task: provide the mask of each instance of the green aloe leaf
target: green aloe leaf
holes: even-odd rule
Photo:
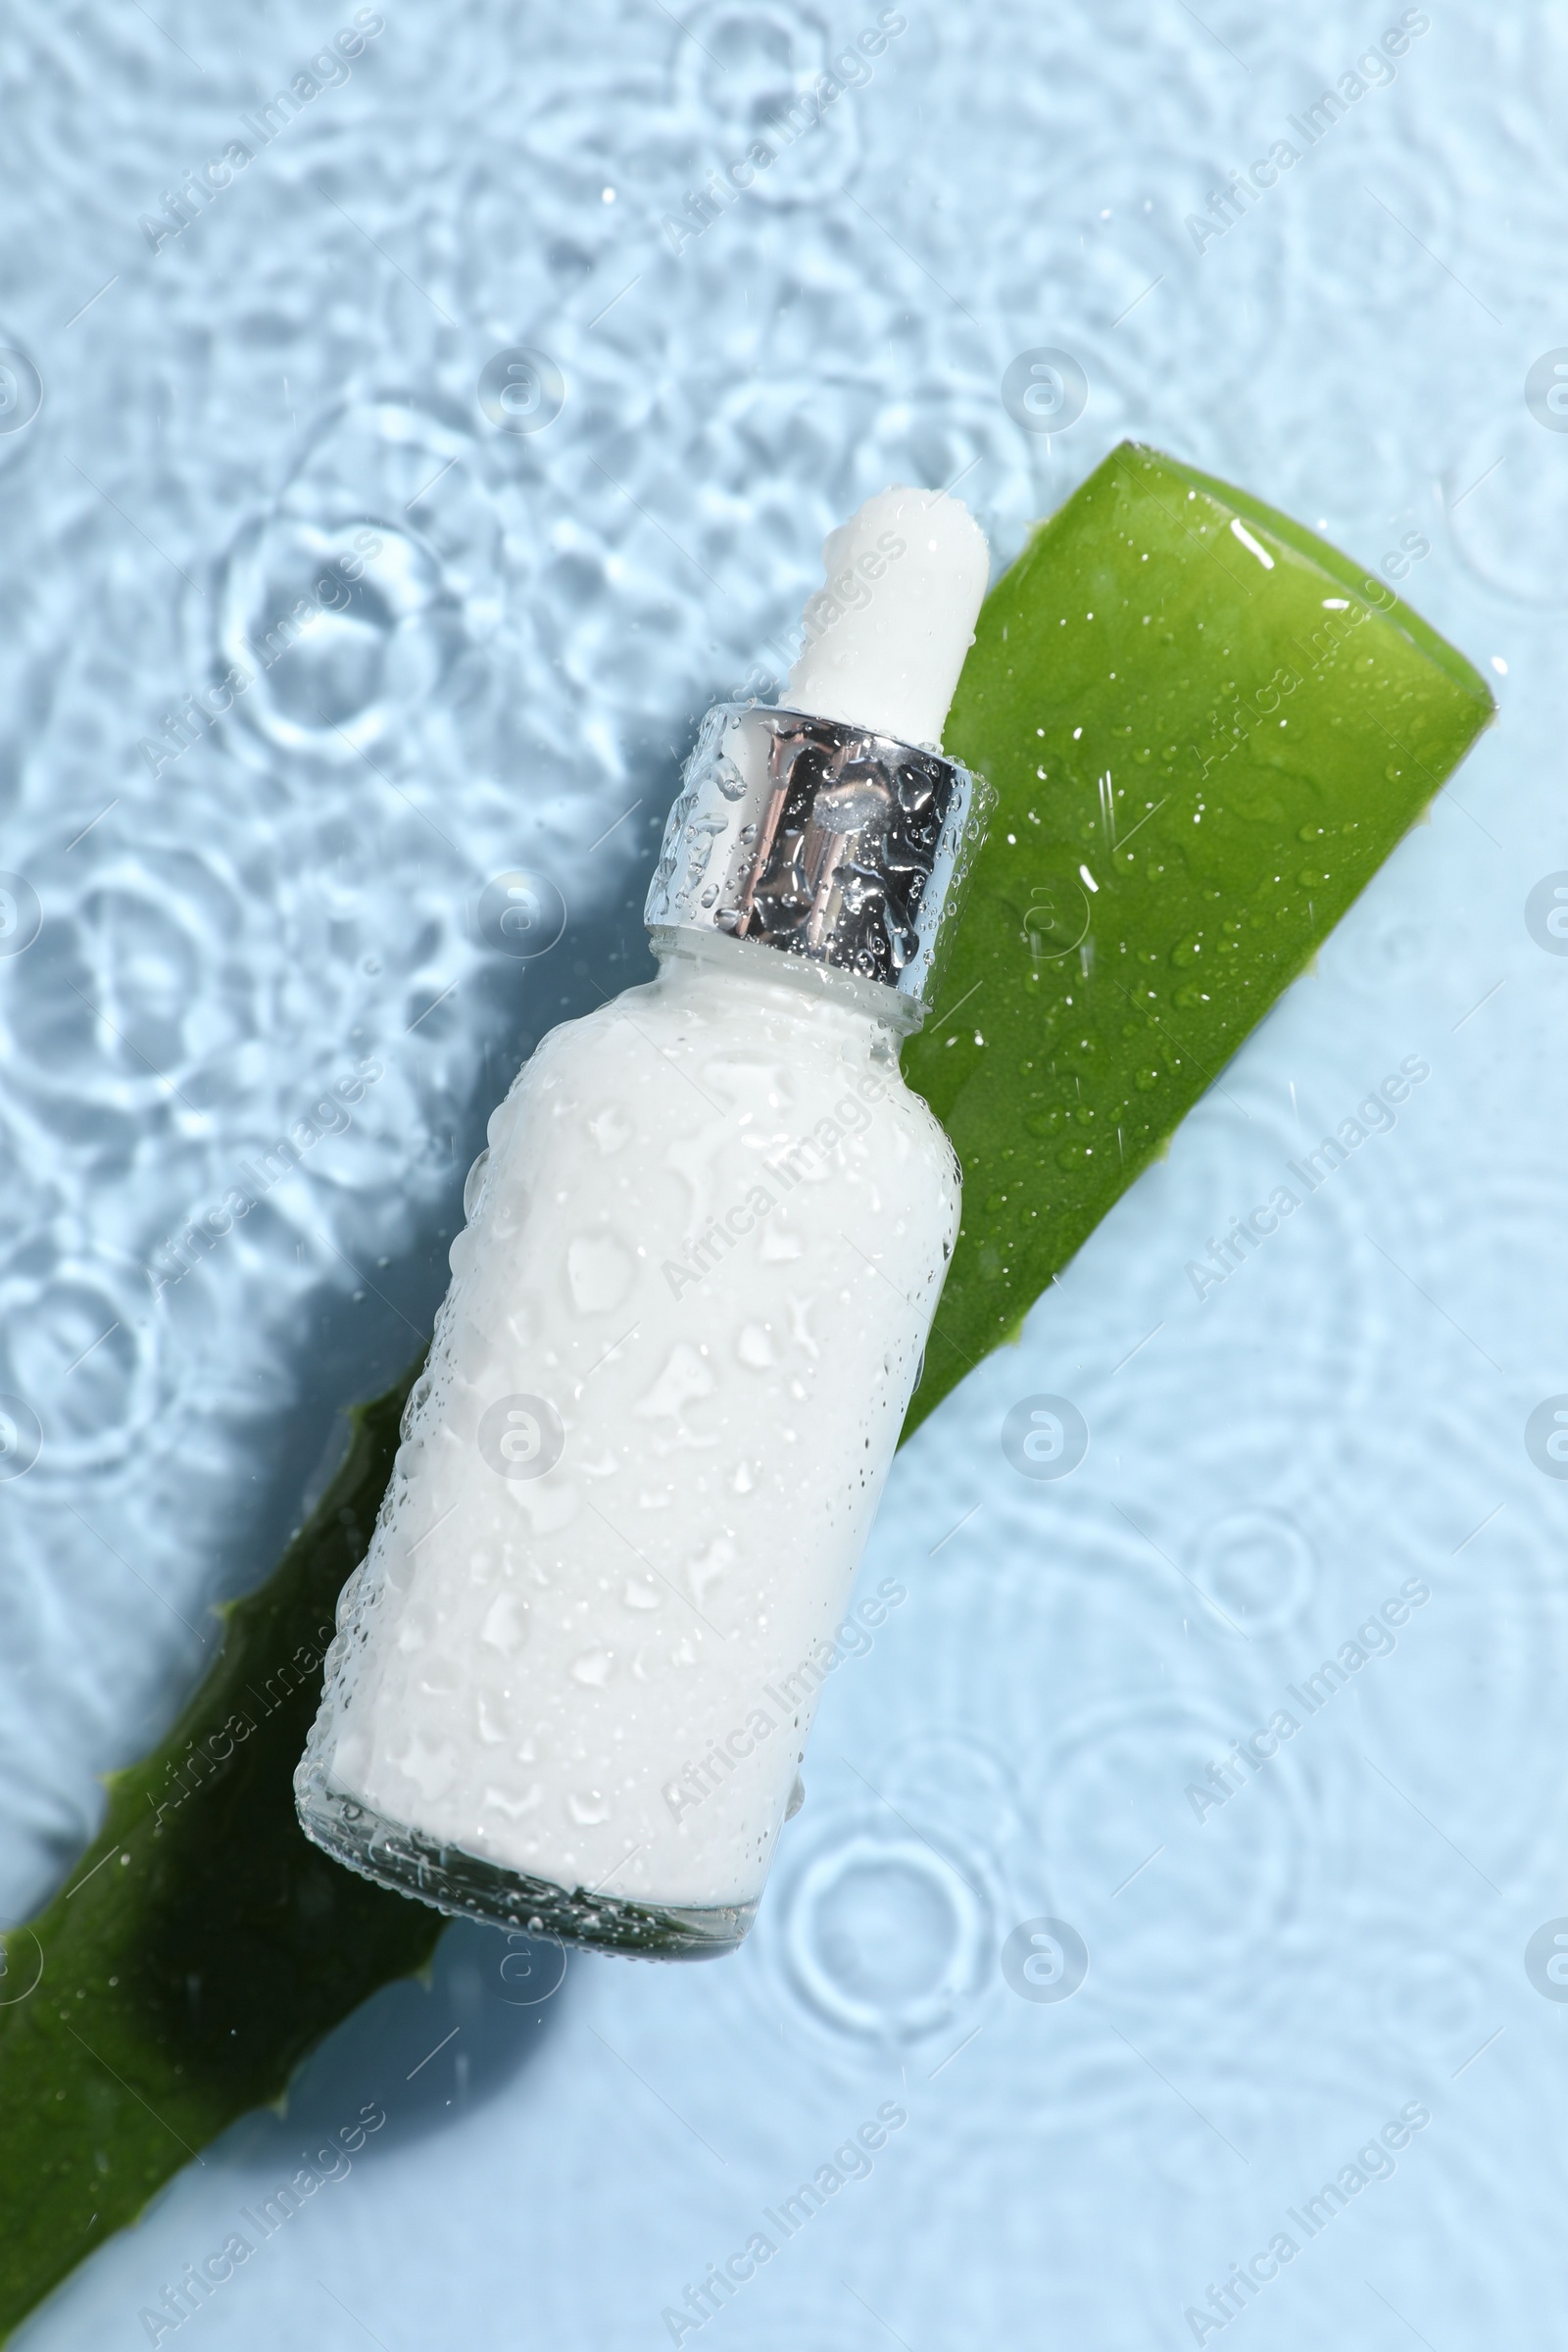
[[[949,1126],[965,1166],[965,1222],[908,1427],[1003,1339],[1160,1145],[1438,789],[1493,711],[1480,676],[1413,614],[1326,545],[1259,504],[1145,449],[1120,448],[1039,532],[986,603],[948,731],[950,749],[988,774],[1000,797],[946,979],[947,1007],[906,1050],[907,1072]],[[9,2187],[0,2265],[0,2334],[229,2123],[284,2090],[308,2051],[379,1985],[423,1967],[444,1925],[436,1914],[335,1867],[305,1841],[295,1823],[290,1778],[313,1715],[337,1592],[368,1542],[416,1367],[387,1395],[356,1411],[346,1463],[267,1585],[226,1610],[220,1656],[159,1749],[111,1781],[104,1830],[53,1904],[4,1938],[0,1993],[0,2162]]]
[[[396,1450],[400,1415],[416,1364],[391,1392],[352,1413],[351,1448],[317,1509],[264,1587],[220,1611],[225,1631],[219,1658],[158,1750],[110,1780],[103,1832],[47,1910],[5,1937],[0,2005],[0,2169],[7,2182],[5,2227],[0,2232],[0,2335],[111,2232],[130,2222],[165,2181],[240,2114],[279,2096],[308,2051],[380,1984],[425,1966],[446,1922],[423,1906],[384,1892],[329,1861],[304,1839],[295,1818],[291,1777],[316,1710],[338,1592],[366,1548]]]
[[[964,1220],[906,1436],[984,1354],[1004,1341],[1324,939],[1494,715],[1493,697],[1474,668],[1379,581],[1305,529],[1250,497],[1137,444],[1123,444],[1042,527],[985,602],[946,732],[948,751],[987,774],[1000,797],[943,981],[944,1006],[904,1052],[904,1069],[949,1129],[964,1170]]]

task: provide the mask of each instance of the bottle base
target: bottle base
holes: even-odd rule
[[[318,1770],[296,1786],[297,1812],[306,1836],[333,1859],[379,1886],[426,1903],[447,1915],[467,1917],[511,1931],[555,1936],[564,1942],[637,1958],[677,1961],[720,1957],[740,1946],[756,1915],[757,1902],[709,1908],[639,1903],[535,1879],[391,1821],[360,1801],[329,1788]]]

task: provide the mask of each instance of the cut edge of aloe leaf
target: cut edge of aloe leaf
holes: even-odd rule
[[[1321,570],[1348,594],[1367,604],[1386,621],[1399,628],[1452,682],[1484,705],[1487,725],[1496,718],[1495,697],[1475,665],[1386,582],[1364,568],[1328,540],[1254,495],[1153,449],[1151,445],[1128,440],[1110,452],[1110,463],[1141,459],[1153,462],[1216,503],[1231,508],[1250,525],[1267,534]]]
[[[945,981],[957,1005],[989,982],[982,1047],[1033,1068],[1021,1019],[1048,1014],[1049,974],[1025,980],[1004,935],[1029,896],[1030,856],[1058,858],[1058,875],[1100,868],[1089,925],[1101,949],[1098,979],[1086,965],[1070,1020],[1097,1033],[1102,1079],[1115,1074],[1135,1005],[1106,1000],[1102,980],[1132,973],[1117,938],[1164,965],[1179,958],[1182,930],[1200,929],[1198,882],[1241,918],[1247,988],[1191,1012],[1165,1002],[1159,1026],[1189,1047],[1179,1080],[1166,1068],[1158,1124],[1129,1091],[1113,1166],[1056,1177],[1025,1135],[1052,1123],[1048,1081],[1020,1075],[1033,1101],[1003,1100],[941,1012],[903,1050],[906,1073],[948,1126],[965,1170],[964,1225],[904,1432],[907,1437],[985,1353],[1018,1336],[1031,1307],[1322,943],[1496,713],[1491,691],[1475,666],[1379,578],[1268,504],[1138,442],[1122,442],[1036,531],[985,600],[948,726],[949,749],[987,775],[998,797]],[[1113,776],[1163,793],[1139,854],[1164,842],[1168,919],[1134,901],[1130,870],[1114,872],[1123,845],[1101,834],[1095,792]],[[1298,821],[1316,818],[1341,840],[1318,890],[1283,891],[1264,937],[1255,884],[1305,881]],[[1138,706],[1152,704],[1145,744],[1170,743],[1162,767],[1127,768]],[[993,1218],[995,1191],[1028,1226],[1025,1239]],[[1257,713],[1270,700],[1297,731],[1281,736]],[[1200,837],[1211,872],[1193,871]],[[1170,911],[1186,890],[1185,923]]]

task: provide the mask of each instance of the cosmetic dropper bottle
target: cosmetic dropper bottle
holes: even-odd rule
[[[444,1910],[648,1957],[702,1957],[735,1947],[750,1927],[782,1825],[800,1800],[799,1769],[818,1693],[917,1373],[959,1223],[960,1174],[950,1141],[899,1073],[899,1044],[920,1022],[988,793],[939,743],[988,576],[987,545],[962,504],[944,495],[897,488],[872,499],[825,543],[827,584],[807,605],[807,641],[780,708],[730,702],[710,710],[684,773],[646,906],[659,975],[544,1038],[488,1124],[427,1364],[409,1397],[393,1475],[368,1552],[342,1593],[323,1699],[294,1786],[306,1834],[347,1866]]]

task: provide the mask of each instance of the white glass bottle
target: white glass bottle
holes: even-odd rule
[[[392,1481],[368,1556],[344,1590],[321,1708],[295,1785],[306,1833],[350,1867],[445,1909],[622,1950],[688,1958],[731,1948],[747,1931],[794,1794],[815,1699],[906,1411],[958,1226],[960,1174],[946,1135],[898,1071],[900,1040],[920,1021],[985,789],[936,747],[987,574],[984,540],[956,501],[902,490],[872,501],[827,543],[828,588],[813,600],[786,709],[722,704],[710,713],[684,776],[647,906],[659,976],[544,1039],[490,1122],[426,1368],[411,1396]]]

